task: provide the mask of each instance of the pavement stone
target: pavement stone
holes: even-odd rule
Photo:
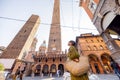
[[[93,74],[89,76],[90,80],[120,80],[115,74]],[[33,78],[31,77],[24,77],[23,80],[64,80],[63,77],[44,77],[42,78],[38,76],[37,76]],[[13,79],[9,79],[7,80],[11,80]],[[19,80],[18,78],[17,80]]]

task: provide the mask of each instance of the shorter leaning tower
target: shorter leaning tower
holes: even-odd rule
[[[11,69],[15,62],[15,61],[19,59],[19,60],[23,59],[29,50],[33,40],[36,32],[40,23],[40,19],[38,15],[32,15],[24,25],[14,38],[3,53],[0,57],[0,62],[3,63],[6,69]],[[19,66],[16,62],[16,65],[18,65],[16,68]],[[9,63],[9,67],[8,65]]]

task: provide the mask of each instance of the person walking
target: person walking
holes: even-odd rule
[[[12,74],[12,80],[16,80],[17,76],[16,74]]]
[[[17,78],[20,74],[20,66],[19,66],[16,71],[14,75],[13,73],[12,80],[16,80]]]
[[[35,75],[34,72],[34,71],[32,71],[32,76],[31,74],[32,78],[33,80]]]
[[[119,66],[111,57],[111,66],[114,71],[114,72],[119,78],[120,80],[120,71]]]
[[[63,76],[63,80],[70,80],[70,75],[69,71],[65,71],[67,72],[64,72]]]
[[[72,60],[76,62],[79,62],[79,58],[80,56],[75,46],[76,46],[76,43],[75,42],[71,40],[70,42],[69,40],[68,46],[70,46],[68,53],[68,57],[71,61]],[[79,76],[76,76],[70,72],[71,78],[71,80],[89,80],[88,75],[89,74],[85,73]]]
[[[20,76],[20,80],[23,80],[23,73],[21,71]]]
[[[26,65],[22,65],[20,68],[20,80],[23,80],[23,76],[26,68]]]
[[[60,70],[57,70],[57,76],[60,77]]]

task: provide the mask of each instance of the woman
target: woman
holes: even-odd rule
[[[71,60],[78,62],[79,62],[79,57],[80,57],[79,53],[78,53],[76,48],[75,47],[76,43],[75,42],[71,40],[70,42],[69,40],[68,46],[70,46],[68,54],[68,58]],[[79,76],[74,76],[73,74],[69,74],[71,75],[71,80],[89,80],[87,73],[84,74]]]

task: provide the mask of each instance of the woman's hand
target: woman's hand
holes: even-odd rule
[[[73,59],[73,61],[78,62],[79,62],[79,59],[75,58],[77,59]]]

